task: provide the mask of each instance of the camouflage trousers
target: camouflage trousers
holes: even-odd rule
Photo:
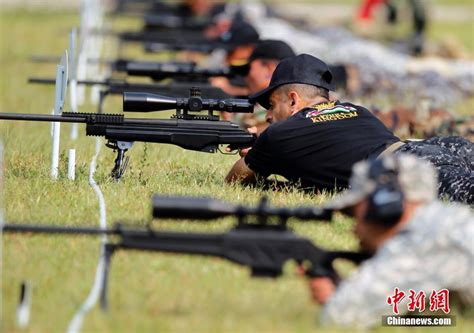
[[[441,198],[446,197],[450,200],[474,205],[474,144],[468,140],[461,137],[450,136],[448,137],[434,137],[426,140],[409,142],[397,150],[396,153],[406,153],[413,154],[426,160],[436,167],[438,172],[439,194]]]

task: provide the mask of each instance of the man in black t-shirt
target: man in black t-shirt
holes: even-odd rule
[[[271,126],[261,134],[253,146],[233,167],[225,179],[229,183],[237,181],[246,184],[256,184],[258,175],[265,178],[272,174],[281,175],[304,188],[320,190],[333,190],[347,187],[352,165],[359,161],[401,152],[416,155],[430,162],[438,170],[439,184],[439,195],[451,200],[470,204],[474,203],[474,146],[470,141],[460,137],[437,137],[426,140],[404,143],[395,136],[374,116],[365,108],[348,103],[329,100],[329,90],[333,90],[333,77],[326,64],[313,56],[304,54],[282,60],[273,74],[269,87],[252,96],[251,100],[260,104],[268,110],[266,117]]]
[[[228,182],[238,181],[249,184],[257,182],[257,174],[265,178],[271,174],[281,175],[304,188],[314,188],[318,190],[332,190],[347,187],[348,181],[353,164],[361,160],[376,157],[393,144],[400,141],[384,125],[365,108],[351,104],[329,101],[329,90],[334,90],[332,74],[326,64],[313,56],[303,54],[282,60],[274,72],[269,87],[251,97],[252,101],[257,102],[268,110],[266,118],[272,125],[262,133],[248,154],[236,163],[226,178]]]

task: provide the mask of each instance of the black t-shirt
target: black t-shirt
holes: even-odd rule
[[[395,142],[400,141],[382,123],[365,108],[348,103],[342,103],[338,101],[314,105],[310,108],[306,108],[298,112],[286,120],[271,125],[261,134],[245,158],[245,162],[251,170],[264,177],[274,174],[282,175],[290,181],[298,183],[305,188],[309,187],[321,190],[333,190],[347,187],[352,167],[358,161],[378,156],[386,147]]]

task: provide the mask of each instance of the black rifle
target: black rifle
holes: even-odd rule
[[[170,78],[186,82],[192,82],[199,81],[206,82],[208,78],[222,76],[230,78],[236,75],[229,68],[199,68],[195,62],[165,62],[145,61],[126,59],[109,60],[91,59],[89,63],[103,63],[109,66],[114,71],[124,73],[130,76],[140,76],[152,78],[154,81],[158,81]],[[36,55],[31,57],[31,62],[48,63],[57,63],[60,58],[52,56],[44,56]],[[52,78],[37,78],[33,77],[29,79],[31,83],[50,83],[55,80]],[[106,83],[116,81],[120,82],[119,80],[109,79]],[[83,85],[85,81],[81,81]]]
[[[127,42],[137,42],[141,43],[146,42],[177,43],[191,44],[204,43],[209,43],[213,40],[206,38],[202,31],[186,30],[187,31],[180,30],[158,31],[153,30],[149,31],[145,30],[143,31],[128,31],[116,33],[112,32],[105,33],[109,35],[118,37],[120,41]]]
[[[224,68],[212,69],[200,68],[194,63],[165,63],[146,61],[124,61],[116,63],[115,70],[119,72],[124,72],[131,76],[143,76],[148,77],[156,81],[158,81],[169,78],[175,79],[179,79],[193,82],[199,80],[206,82],[207,79],[211,77],[217,77],[221,76],[228,77],[232,77],[233,75],[229,69]]]
[[[167,14],[166,15],[148,12],[143,16],[144,24],[144,31],[152,31],[175,30],[201,32],[214,23],[211,18],[207,18],[201,19],[202,18],[185,17],[177,15]]]
[[[104,86],[108,93],[113,94],[122,93],[126,91],[132,91],[155,92],[159,91],[165,94],[175,97],[181,96],[187,93],[192,86],[198,87],[203,93],[210,98],[229,98],[230,96],[222,91],[222,90],[202,81],[196,80],[192,81],[192,80],[172,82],[168,84],[162,83],[147,83],[131,82],[120,79],[109,79],[111,78],[103,80],[78,80],[76,81],[78,85],[92,86],[97,85]],[[28,77],[28,83],[38,84],[55,85],[55,79],[47,77]],[[185,73],[180,78],[185,78]],[[217,70],[216,75],[220,74]]]
[[[231,45],[227,44],[223,42],[215,41],[195,42],[181,43],[173,41],[144,41],[143,44],[144,51],[148,53],[159,53],[165,51],[190,51],[208,54],[213,52],[215,50],[221,49],[225,50],[232,49]]]
[[[145,52],[181,51],[191,51],[203,53],[210,53],[217,49],[222,49],[227,50],[232,48],[229,44],[217,39],[209,39],[194,33],[190,35],[183,33],[174,32],[170,33],[164,32],[151,32],[136,31],[132,32],[113,33],[113,32],[103,33],[117,38],[121,44],[126,43],[138,43],[143,44]]]
[[[11,120],[86,123],[86,136],[104,136],[108,142],[106,146],[118,152],[111,175],[118,180],[123,174],[130,158],[124,154],[130,149],[135,141],[174,144],[185,149],[213,153],[219,150],[219,145],[226,144],[230,145],[232,149],[236,149],[251,146],[255,140],[255,136],[240,128],[237,124],[227,121],[220,121],[218,116],[214,115],[214,111],[224,111],[234,113],[253,113],[253,104],[243,99],[230,99],[218,100],[201,98],[200,89],[191,89],[191,96],[187,98],[175,98],[153,94],[126,92],[123,96],[123,111],[138,112],[160,111],[175,109],[176,112],[171,119],[161,120],[142,118],[126,118],[119,114],[82,113],[64,112],[60,115],[22,114],[18,113],[0,113],[0,119]],[[204,110],[208,110],[207,116],[199,113]]]
[[[101,229],[85,227],[80,228],[48,226],[8,224],[3,227],[4,232],[48,233],[102,235],[118,235],[118,241],[106,243],[104,251],[105,261],[104,277],[101,290],[101,307],[105,310],[108,304],[107,289],[111,257],[117,249],[193,254],[219,257],[250,268],[253,277],[276,277],[281,275],[283,265],[290,260],[305,264],[305,274],[310,277],[327,276],[337,282],[338,276],[332,265],[335,259],[344,259],[359,263],[369,257],[362,253],[339,251],[326,251],[314,245],[309,239],[296,235],[286,226],[287,219],[291,217],[302,220],[331,220],[331,211],[313,207],[285,208],[275,208],[267,205],[265,198],[255,207],[235,205],[209,198],[173,197],[163,197],[155,195],[153,199],[153,217],[178,219],[207,220],[228,216],[238,217],[238,224],[227,232],[218,234],[153,231],[150,226],[140,229],[117,224],[111,229]],[[274,224],[269,223],[272,218],[277,220]]]

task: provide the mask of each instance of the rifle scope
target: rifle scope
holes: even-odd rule
[[[286,219],[292,217],[302,220],[323,220],[330,221],[333,211],[316,207],[277,208],[269,206],[265,197],[261,199],[259,205],[255,206],[250,206],[236,205],[219,200],[207,197],[185,197],[165,196],[153,195],[153,217],[158,218],[181,219],[204,220],[210,220],[228,216],[235,216],[243,218],[250,216],[254,216],[258,218],[264,218],[274,217],[282,219]]]
[[[252,113],[254,105],[246,99],[201,99],[201,92],[199,88],[191,88],[190,98],[174,98],[150,93],[132,92],[124,92],[123,97],[123,111],[134,112],[145,112],[169,110],[174,110],[172,109],[187,111],[197,112],[205,110],[212,111],[222,111],[234,113]]]

